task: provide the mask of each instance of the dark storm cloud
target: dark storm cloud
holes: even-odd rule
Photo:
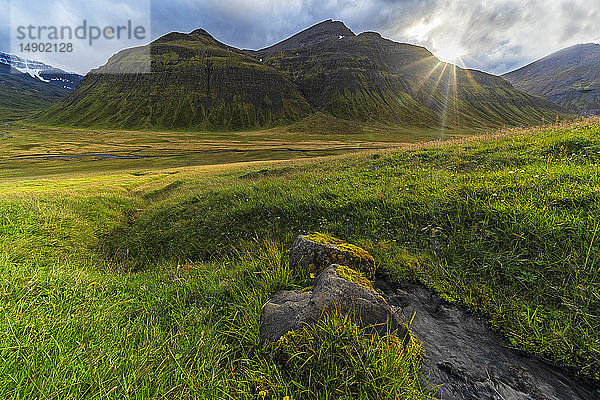
[[[496,73],[505,72],[564,47],[582,42],[599,41],[598,20],[600,13],[600,0],[492,0],[486,1],[450,0],[322,0],[252,1],[178,0],[172,1],[154,0],[154,32],[158,35],[174,29],[187,30],[203,27],[220,40],[245,48],[260,48],[272,44],[313,24],[329,18],[341,20],[356,32],[371,30],[378,31],[391,39],[423,45],[446,60],[455,55],[462,55],[462,64]]]
[[[271,45],[307,27],[326,19],[342,20],[355,32],[376,31],[393,40],[423,45],[445,60],[452,60],[456,56],[461,56],[460,64],[496,73],[502,73],[570,45],[585,42],[600,42],[600,0],[342,0],[152,0],[152,37],[156,38],[171,31],[187,32],[203,27],[219,40],[241,48],[257,49]],[[2,43],[2,21],[0,16],[0,48],[7,48]],[[7,0],[0,0],[0,5],[6,4]],[[50,3],[59,2],[66,0],[51,0]],[[105,60],[112,54],[103,54]],[[98,0],[85,3],[94,4]]]

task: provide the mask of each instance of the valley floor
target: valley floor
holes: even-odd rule
[[[418,281],[450,303],[458,304],[481,316],[514,347],[559,364],[589,380],[600,380],[600,205],[600,120],[585,120],[573,124],[502,132],[442,143],[417,144],[394,150],[378,150],[306,160],[237,162],[245,159],[226,160],[219,166],[163,163],[124,159],[72,163],[72,170],[64,170],[64,160],[34,160],[32,179],[21,156],[65,151],[79,154],[120,152],[116,145],[142,148],[142,135],[121,139],[85,138],[103,147],[87,147],[76,131],[69,140],[63,131],[29,127],[10,134],[16,143],[3,154],[0,191],[0,398],[30,399],[123,398],[365,398],[429,399],[429,392],[414,375],[415,354],[402,354],[391,364],[375,358],[344,357],[347,347],[371,342],[333,321],[314,334],[313,357],[322,357],[322,369],[298,378],[277,362],[276,357],[257,343],[261,306],[279,289],[300,289],[310,285],[310,278],[288,269],[286,250],[296,235],[312,231],[326,232],[364,247],[380,261],[379,269],[389,282]],[[188,147],[173,137],[161,139],[159,146]],[[204,139],[206,146],[220,146],[222,138]],[[247,133],[239,135],[239,146],[247,146]],[[287,144],[261,137],[276,147]],[[111,161],[120,167],[104,169]]]
[[[78,173],[153,170],[176,167],[229,164],[243,162],[299,159],[344,154],[361,150],[392,148],[409,143],[437,140],[445,140],[474,134],[474,131],[453,131],[449,133],[428,129],[414,129],[371,127],[365,128],[359,133],[341,134],[307,133],[298,130],[294,126],[257,131],[231,132],[205,132],[125,131],[64,128],[50,127],[27,123],[0,123],[0,178],[30,178]]]

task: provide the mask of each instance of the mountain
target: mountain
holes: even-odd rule
[[[355,121],[404,124],[438,127],[444,125],[448,127],[482,127],[538,123],[542,117],[554,116],[562,111],[553,104],[520,92],[503,79],[483,72],[462,69],[440,61],[425,48],[384,39],[379,33],[369,32],[356,35],[342,23],[329,20],[308,29],[276,45],[253,53],[268,65],[287,73],[313,108],[326,111],[336,117]]]
[[[0,63],[8,65],[20,72],[27,74],[44,82],[69,90],[74,90],[79,83],[83,78],[83,76],[71,72],[67,72],[55,67],[36,61],[24,59],[14,55],[0,52]]]
[[[58,84],[59,79],[67,75],[60,75],[57,70],[50,67],[33,69],[29,69],[27,74],[22,72],[25,67],[21,58],[15,66],[21,67],[21,71],[11,66],[17,58],[0,52],[0,119],[11,119],[25,116],[38,112],[71,93],[70,89],[63,87],[67,85],[65,80],[63,85]],[[26,65],[33,66],[32,61],[27,61]],[[50,81],[52,76],[55,80],[54,84]]]
[[[148,127],[181,128],[241,129],[249,127],[282,124],[299,119],[310,114],[311,108],[285,74],[261,63],[250,55],[216,40],[204,30],[197,30],[189,34],[171,33],[146,46],[122,51],[111,58],[106,65],[89,73],[71,96],[60,104],[45,113],[48,121],[83,126],[97,125],[124,128],[144,128]]]
[[[600,115],[600,44],[580,44],[559,51],[519,69],[502,76],[509,81],[517,88],[531,94],[543,97],[565,107],[571,111],[585,116]]]
[[[505,125],[526,125],[538,123],[544,117],[551,119],[565,110],[551,102],[520,92],[502,78],[476,71],[465,70],[440,61],[424,48],[383,39],[378,33],[368,32],[357,35],[340,22],[327,20],[268,48],[256,51],[240,50],[219,42],[202,29],[189,34],[171,33],[146,46],[122,51],[111,58],[106,65],[89,73],[71,96],[45,113],[46,120],[51,123],[119,128],[151,128],[240,129],[289,124],[317,113],[320,120],[330,119],[337,125],[375,124],[388,126],[459,127],[489,127]]]

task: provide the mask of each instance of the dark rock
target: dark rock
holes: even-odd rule
[[[564,371],[537,358],[525,355],[510,348],[503,338],[467,312],[453,305],[447,304],[422,286],[409,283],[393,284],[377,280],[376,287],[381,289],[390,305],[400,307],[403,318],[411,320],[411,333],[422,343],[424,354],[419,374],[424,382],[434,389],[435,395],[447,400],[479,399],[484,400],[515,400],[519,399],[548,400],[600,399],[599,387],[581,382]]]
[[[336,265],[332,265],[316,278],[314,287],[312,291],[286,291],[278,292],[269,303],[263,307],[261,319],[260,336],[263,343],[275,342],[288,332],[302,329],[304,325],[313,323],[325,317],[337,315],[349,315],[357,325],[371,333],[377,333],[384,335],[390,331],[397,331],[397,336],[401,339],[408,340],[408,330],[394,311],[383,298],[370,288],[362,284],[349,281],[341,277],[338,271],[343,271],[343,267]]]
[[[278,341],[283,336],[294,328],[296,322],[302,311],[308,307],[312,294],[310,291],[280,291],[274,295],[270,302],[263,307],[261,318],[260,333],[260,338],[263,343],[269,343]]]
[[[344,265],[363,273],[370,279],[374,278],[375,272],[375,262],[372,256],[364,250],[356,246],[347,243],[341,240],[319,233],[309,235],[299,236],[293,244],[289,252],[290,260],[290,266],[293,268],[305,268],[314,273],[319,273],[331,265],[336,264]]]

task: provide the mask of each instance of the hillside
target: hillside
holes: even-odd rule
[[[69,94],[70,90],[56,86],[21,72],[4,63],[0,62],[0,119],[12,119],[26,116],[46,108],[55,102]]]
[[[544,117],[552,120],[564,110],[550,102],[519,92],[503,79],[479,72],[465,70],[441,62],[424,48],[390,41],[375,33],[356,35],[341,22],[325,21],[267,49],[256,51],[243,51],[221,43],[201,29],[189,34],[171,33],[144,47],[122,51],[109,60],[106,65],[90,73],[72,96],[44,114],[45,121],[55,124],[125,128],[239,129],[291,124],[317,111],[332,118],[332,125],[378,124],[434,128],[481,127],[537,124]],[[150,71],[135,70],[145,63],[151,65]]]
[[[64,168],[58,177],[0,179],[0,284],[2,371],[0,375],[0,397],[25,399],[138,398],[285,399],[359,398],[367,400],[430,399],[430,378],[446,400],[507,398],[596,399],[600,374],[600,319],[598,223],[600,219],[600,119],[567,124],[506,131],[444,143],[434,142],[388,150],[310,160],[195,167],[139,168],[132,160],[119,172],[95,168],[74,173],[71,161],[45,160],[47,168]],[[377,260],[381,293],[389,304],[398,305],[425,352],[417,345],[405,351],[384,338],[366,334],[347,321],[333,320],[296,335],[299,344],[289,359],[259,342],[261,309],[280,289],[306,292],[315,282],[306,271],[290,269],[288,248],[299,233],[325,232],[364,248]],[[529,384],[523,379],[532,370],[526,362],[550,369],[540,358],[562,366],[554,381]],[[482,358],[468,356],[480,344],[481,329],[473,329],[474,323],[497,330],[481,348]],[[447,346],[458,337],[451,332],[437,337],[433,333],[451,326],[461,327],[462,345]],[[498,350],[513,355],[500,366],[488,361]],[[412,314],[413,298],[420,293],[427,309]],[[427,358],[440,349],[451,352],[436,364]],[[509,366],[515,379],[509,379],[499,368]],[[575,374],[591,379],[586,385]]]
[[[502,76],[517,88],[531,94],[543,97],[572,111],[585,116],[600,115],[600,44],[581,44],[564,49]]]
[[[243,52],[219,42],[202,29],[189,34],[171,33],[145,47],[125,50],[112,57],[106,65],[89,73],[73,95],[44,114],[49,122],[81,126],[100,126],[126,128],[162,127],[167,128],[202,128],[235,129],[286,123],[310,114],[310,107],[283,73],[262,64]],[[149,64],[149,70],[143,70]]]
[[[517,91],[509,83],[498,77],[477,71],[465,70],[440,61],[424,48],[407,44],[397,43],[383,38],[378,33],[368,32],[356,35],[341,22],[325,21],[271,47],[253,53],[275,69],[286,71],[313,108],[325,111],[336,117],[356,121],[432,127],[487,127],[503,125],[525,125],[539,122],[543,116],[547,117],[563,111],[549,103]]]

